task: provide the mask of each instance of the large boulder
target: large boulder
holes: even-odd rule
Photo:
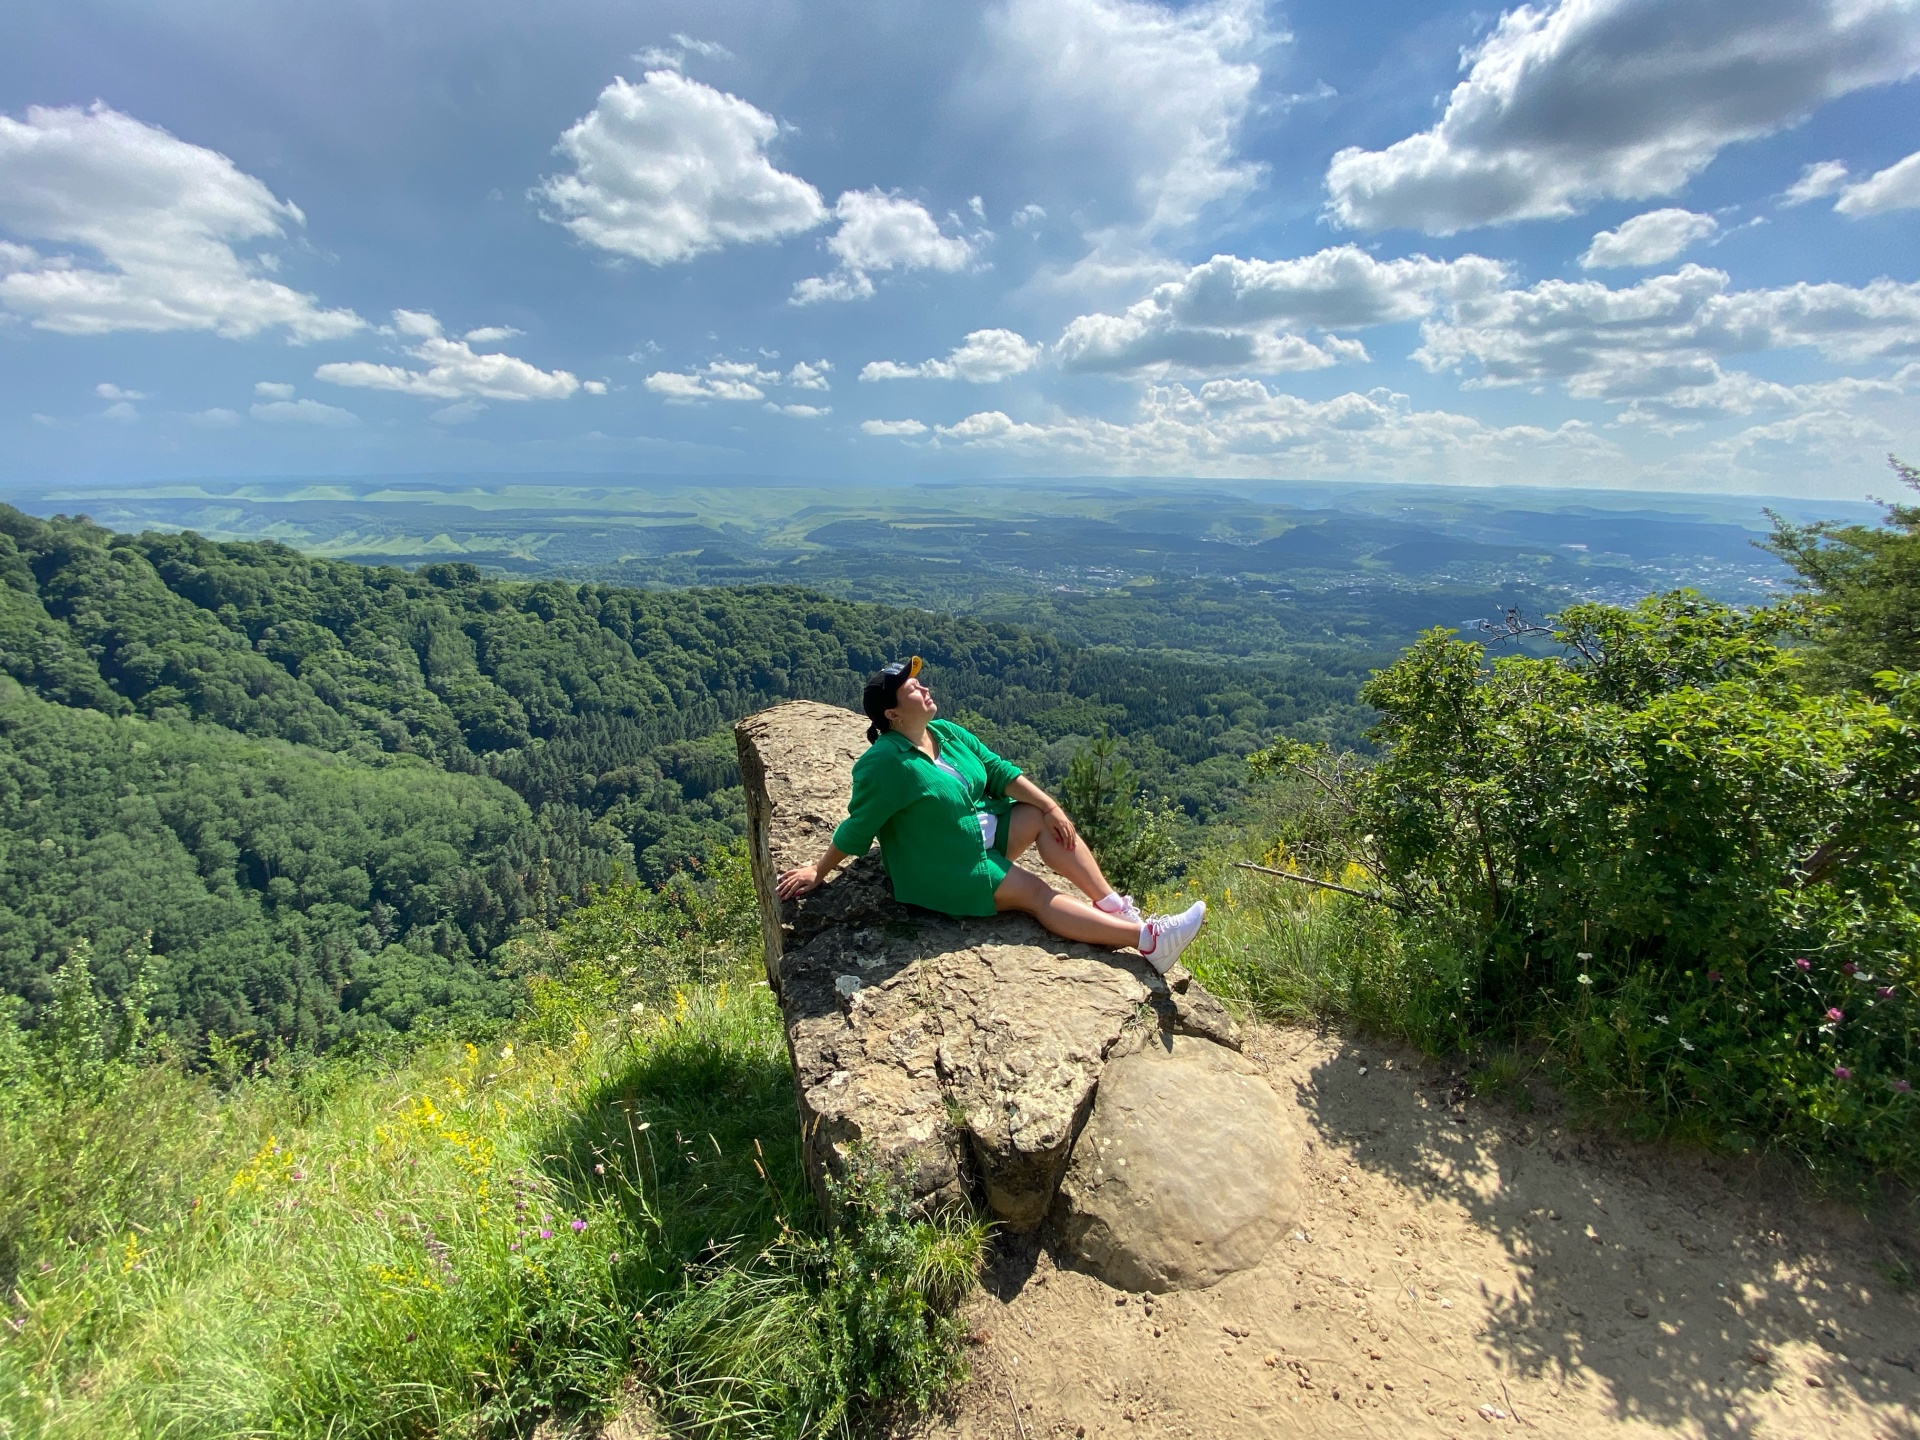
[[[750,855],[760,901],[768,977],[782,1006],[801,1113],[806,1157],[817,1186],[844,1171],[857,1148],[891,1169],[922,1206],[982,1200],[1007,1228],[1029,1229],[1045,1218],[1109,1058],[1128,1036],[1201,1035],[1214,1049],[1239,1045],[1238,1028],[1216,999],[1178,977],[1172,990],[1139,956],[1062,942],[1024,916],[954,919],[894,902],[876,850],[851,862],[816,893],[782,905],[773,893],[779,871],[818,858],[847,806],[852,761],[866,748],[864,717],[823,704],[793,701],[740,721],[736,731],[748,807]],[[1045,880],[1061,883],[1034,860],[1022,860]]]
[[[1240,1054],[1204,1040],[1166,1034],[1110,1061],[1103,1072],[1094,1109],[1079,1139],[1056,1202],[1061,1240],[1074,1257],[1119,1289],[1155,1292],[1203,1287],[1258,1263],[1299,1210],[1300,1196],[1282,1108],[1260,1069]]]

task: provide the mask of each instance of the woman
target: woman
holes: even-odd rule
[[[1204,901],[1177,915],[1142,918],[1131,897],[1114,893],[1064,810],[1019,770],[954,722],[935,719],[938,708],[920,675],[922,661],[917,657],[887,666],[867,683],[863,696],[870,749],[855,762],[848,816],[836,829],[826,853],[814,864],[782,872],[776,890],[782,901],[814,891],[845,859],[865,853],[876,836],[897,899],[957,917],[1019,910],[1064,939],[1116,948],[1135,947],[1163,975],[1195,936],[1206,918]],[[1037,841],[1044,863],[1077,886],[1087,899],[1062,894],[1011,862]]]

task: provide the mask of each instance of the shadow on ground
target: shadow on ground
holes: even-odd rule
[[[1450,1202],[1504,1249],[1512,1276],[1506,1284],[1481,1285],[1485,1313],[1479,1340],[1521,1375],[1550,1379],[1584,1370],[1605,1382],[1616,1415],[1665,1426],[1698,1425],[1710,1434],[1746,1434],[1740,1412],[1763,1391],[1783,1387],[1838,1388],[1897,1413],[1914,1399],[1920,1328],[1914,1297],[1886,1277],[1887,1267],[1907,1262],[1892,1216],[1875,1220],[1797,1192],[1792,1178],[1769,1166],[1729,1162],[1572,1131],[1552,1100],[1530,1115],[1471,1099],[1460,1076],[1378,1043],[1346,1042],[1312,1067],[1298,1087],[1300,1106],[1327,1141],[1348,1151],[1355,1165],[1431,1201]],[[1910,1418],[1887,1435],[1920,1435]]]

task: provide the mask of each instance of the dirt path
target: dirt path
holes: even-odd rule
[[[949,1414],[915,1428],[914,1437],[1381,1435],[1660,1433],[1708,1436],[1920,1436],[1920,1294],[1894,1287],[1875,1266],[1898,1258],[1895,1238],[1837,1207],[1803,1203],[1754,1174],[1652,1148],[1621,1147],[1568,1131],[1548,1109],[1525,1115],[1465,1100],[1450,1076],[1407,1052],[1304,1030],[1260,1030],[1249,1039],[1290,1111],[1301,1143],[1305,1207],[1296,1227],[1259,1268],[1204,1291],[1158,1297],[1125,1296],[1036,1254],[1005,1256],[972,1310],[974,1378]]]

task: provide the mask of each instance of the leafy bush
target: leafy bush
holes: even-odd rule
[[[1883,670],[1920,671],[1920,505],[1889,504],[1884,524],[1876,527],[1822,523],[1798,527],[1774,515],[1775,532],[1766,546],[1794,569],[1815,608],[1813,671],[1820,682],[1866,689]],[[1920,491],[1920,469],[1889,456],[1890,467],[1906,486]]]
[[[1920,1170],[1920,1124],[1909,1082],[1917,1067],[1914,988],[1920,981],[1920,678],[1883,671],[1877,695],[1813,692],[1802,683],[1799,659],[1779,643],[1796,622],[1787,610],[1735,611],[1682,591],[1632,607],[1570,606],[1547,633],[1561,655],[1485,660],[1484,646],[1432,631],[1362,692],[1381,714],[1378,764],[1336,775],[1325,759],[1285,745],[1263,755],[1266,766],[1290,766],[1324,784],[1345,813],[1350,851],[1385,897],[1407,912],[1404,952],[1418,962],[1430,1027],[1468,1045],[1525,1034],[1550,1039],[1561,1062],[1591,1087],[1652,1124],[1743,1147],[1763,1139],[1908,1175]]]

